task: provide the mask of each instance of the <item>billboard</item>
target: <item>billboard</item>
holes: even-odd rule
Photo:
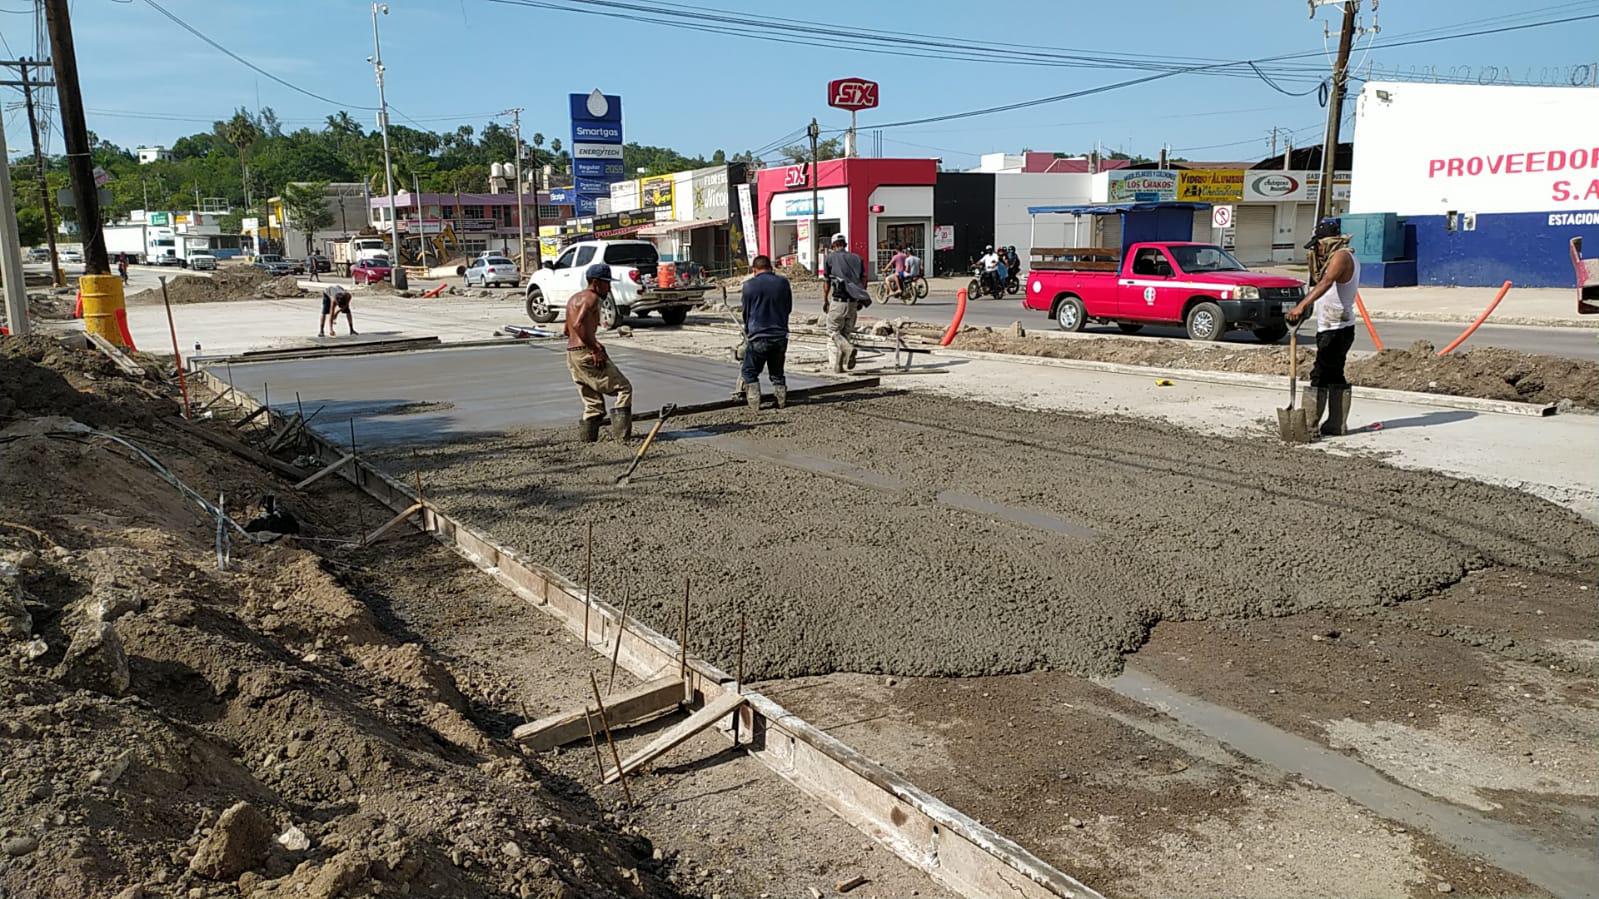
[[[1403,215],[1438,215],[1454,212],[1485,213],[1599,211],[1599,139],[1595,138],[1595,122],[1599,122],[1599,92],[1590,88],[1463,85],[1367,81],[1356,101],[1352,212],[1393,212]]]
[[[639,179],[638,186],[640,205],[642,209],[667,209],[669,214],[674,205],[675,176],[670,174]]]
[[[596,89],[586,94],[578,93],[569,94],[569,108],[571,120],[571,152],[576,180],[574,195],[576,215],[594,215],[596,199],[610,196],[609,184],[623,178],[623,138],[621,98]]]
[[[1143,202],[1166,202],[1176,200],[1178,173],[1172,170],[1133,170],[1121,169],[1108,172],[1107,202],[1114,203]]]
[[[1176,200],[1187,202],[1226,203],[1240,201],[1243,196],[1245,173],[1243,169],[1193,169],[1179,171],[1178,178]]]
[[[1316,202],[1319,194],[1320,172],[1300,170],[1277,171],[1273,170],[1251,170],[1243,172],[1242,201],[1254,203],[1269,202]],[[1333,197],[1334,201],[1347,202],[1350,198],[1350,172],[1335,172]]]
[[[844,78],[831,81],[828,86],[828,104],[833,107],[855,111],[874,108],[878,105],[878,93],[879,85],[875,82],[860,78]]]

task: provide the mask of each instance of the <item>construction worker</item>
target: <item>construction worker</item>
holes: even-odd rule
[[[612,278],[610,267],[603,263],[594,263],[585,270],[586,289],[571,296],[566,307],[567,364],[584,406],[579,435],[582,442],[591,443],[597,441],[601,425],[606,415],[605,396],[612,395],[616,397],[611,414],[612,435],[619,443],[631,438],[632,385],[610,359],[604,347],[597,339],[600,300],[610,295]]]
[[[1341,436],[1346,433],[1351,401],[1351,388],[1345,373],[1345,365],[1355,334],[1355,305],[1360,273],[1360,262],[1348,248],[1348,238],[1342,235],[1340,219],[1328,218],[1319,222],[1307,249],[1313,249],[1325,262],[1319,280],[1303,299],[1286,316],[1290,324],[1297,324],[1311,307],[1315,309],[1317,350],[1304,400],[1304,407],[1310,410],[1313,402],[1321,436]]]
[[[351,293],[340,285],[332,285],[323,291],[318,336],[323,336],[325,326],[327,336],[336,336],[336,319],[341,312],[346,316],[350,335],[357,335],[353,325],[353,313],[351,309]]]
[[[741,287],[741,313],[746,339],[742,361],[741,382],[746,402],[751,410],[759,410],[761,396],[758,378],[763,366],[768,372],[776,407],[786,407],[786,384],[784,365],[789,339],[789,321],[793,306],[791,286],[789,280],[773,272],[770,257],[758,254],[751,262],[752,275]]]
[[[829,340],[828,350],[830,366],[835,373],[855,368],[856,350],[850,339],[856,324],[858,309],[870,305],[870,298],[866,288],[865,265],[861,257],[847,250],[847,239],[842,233],[832,237],[831,251],[825,259],[823,271],[828,284],[823,292],[823,310],[825,318],[825,330]]]

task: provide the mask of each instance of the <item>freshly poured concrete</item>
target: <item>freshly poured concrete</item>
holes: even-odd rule
[[[308,416],[325,405],[311,425],[339,442],[348,442],[350,418],[356,418],[357,442],[362,447],[408,446],[499,434],[522,428],[559,427],[576,423],[582,408],[566,367],[564,346],[555,342],[509,343],[501,345],[317,359],[313,358],[213,366],[211,371],[226,381],[230,374],[238,390],[269,401],[278,412],[293,413],[298,402]],[[634,411],[654,410],[666,403],[688,405],[727,399],[738,377],[735,364],[636,349],[613,338],[605,343],[615,362],[634,384]],[[791,390],[825,383],[815,377],[789,376]]]

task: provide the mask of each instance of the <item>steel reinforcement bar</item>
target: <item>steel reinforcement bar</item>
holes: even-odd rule
[[[1002,899],[1041,899],[1045,897],[1100,899],[1100,894],[801,718],[759,692],[747,692],[738,725],[739,742],[754,758],[937,882],[963,896]],[[528,602],[553,617],[600,652],[616,647],[619,610],[595,596],[586,597],[581,586],[424,503],[420,527]],[[640,679],[649,680],[674,672],[680,664],[678,643],[632,618],[621,632],[619,663]],[[413,491],[397,479],[359,459],[337,473],[396,513],[420,501]],[[708,701],[735,687],[734,678],[703,658],[687,656],[689,684]],[[313,432],[311,436],[324,465],[341,459],[348,450]],[[227,391],[227,384],[201,367],[194,374],[214,392]],[[244,394],[236,400],[247,414],[258,410],[258,399]],[[726,738],[733,739],[731,724],[718,728]]]

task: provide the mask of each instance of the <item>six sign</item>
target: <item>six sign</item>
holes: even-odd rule
[[[830,81],[828,88],[828,102],[831,107],[853,110],[868,109],[878,107],[878,83],[858,78],[847,78]]]

